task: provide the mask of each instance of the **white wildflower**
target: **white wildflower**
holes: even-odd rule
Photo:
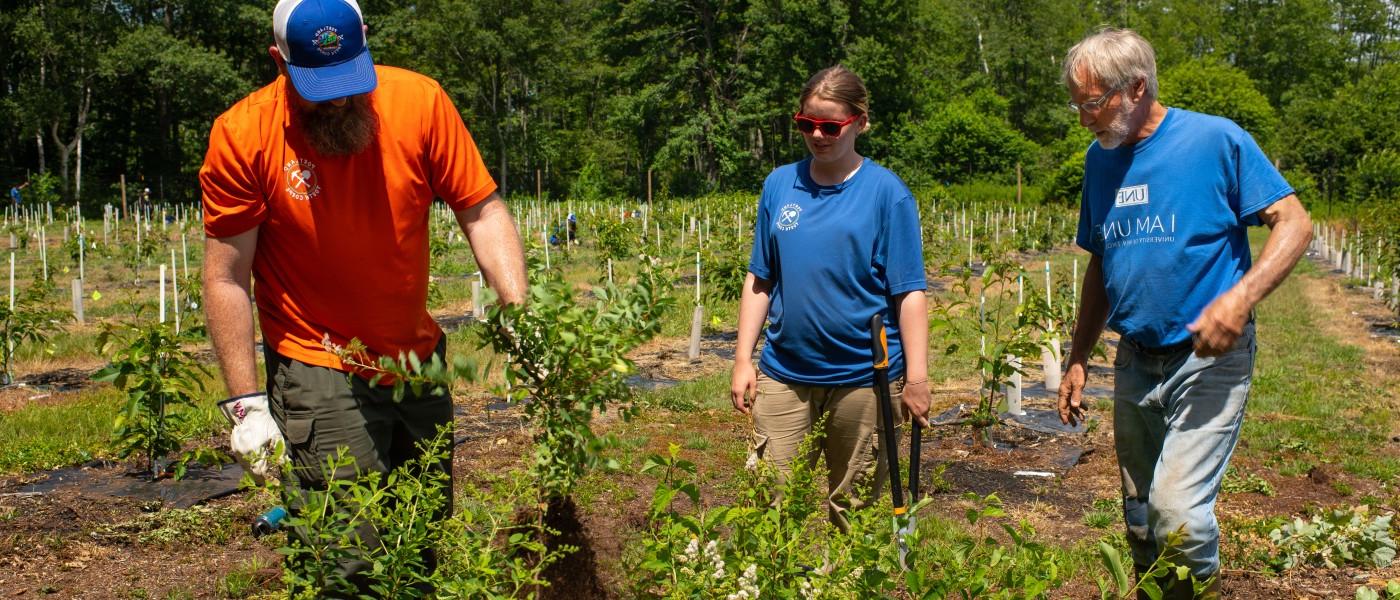
[[[718,550],[718,545],[716,540],[712,540],[707,543],[704,550],[704,554],[710,565],[713,570],[713,579],[723,579],[726,575],[725,565],[723,559]]]
[[[756,564],[750,564],[739,577],[738,581],[738,585],[740,589],[738,593],[743,594],[746,599],[756,600],[759,598],[759,591],[756,584],[757,567]]]

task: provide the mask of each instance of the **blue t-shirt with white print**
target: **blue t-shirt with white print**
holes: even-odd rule
[[[1110,150],[1093,143],[1087,152],[1077,245],[1100,257],[1109,306],[1108,327],[1140,344],[1151,347],[1171,346],[1190,339],[1186,326],[1195,320],[1209,303],[1235,285],[1252,265],[1246,227],[1260,224],[1258,212],[1294,192],[1249,134],[1228,119],[1171,108],[1155,132],[1145,140]]]
[[[758,367],[775,380],[793,384],[859,388],[873,384],[869,323],[875,313],[884,313],[892,379],[905,371],[893,298],[898,295],[927,288],[922,258],[921,230],[916,201],[902,180],[867,157],[852,177],[836,186],[817,185],[809,175],[810,158],[775,169],[765,181],[759,205],[749,270],[758,278],[773,282],[765,343]]]

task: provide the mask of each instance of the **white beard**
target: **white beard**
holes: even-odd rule
[[[1114,149],[1123,144],[1131,133],[1129,120],[1131,115],[1136,110],[1136,104],[1124,96],[1121,101],[1120,106],[1112,121],[1108,125],[1105,131],[1096,136],[1101,147],[1105,149]]]

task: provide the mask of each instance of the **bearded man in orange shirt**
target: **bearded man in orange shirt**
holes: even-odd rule
[[[444,354],[444,334],[427,312],[430,207],[436,197],[452,208],[488,283],[505,303],[522,303],[527,289],[522,246],[515,224],[454,105],[436,81],[410,71],[372,64],[362,14],[356,0],[281,0],[274,10],[271,54],[282,76],[239,102],[215,121],[200,178],[206,231],[204,290],[209,330],[231,399],[220,404],[234,425],[230,447],[250,459],[254,471],[267,472],[266,453],[283,441],[296,488],[325,488],[322,466],[342,448],[355,460],[355,466],[332,475],[338,479],[369,471],[387,472],[419,455],[416,445],[453,421],[451,399],[445,394],[410,395],[394,403],[387,388],[346,373],[352,371],[330,348],[358,338],[373,356]],[[257,281],[255,299],[265,348],[267,390],[258,388],[249,277]],[[364,561],[340,565],[353,584]],[[450,475],[450,460],[438,465]]]

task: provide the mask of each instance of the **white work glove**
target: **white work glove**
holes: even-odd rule
[[[230,438],[230,447],[237,457],[241,458],[246,468],[260,481],[272,471],[274,465],[268,461],[279,446],[284,446],[282,435],[268,408],[268,400],[265,393],[259,392],[235,397],[221,402],[217,405],[233,426]]]

